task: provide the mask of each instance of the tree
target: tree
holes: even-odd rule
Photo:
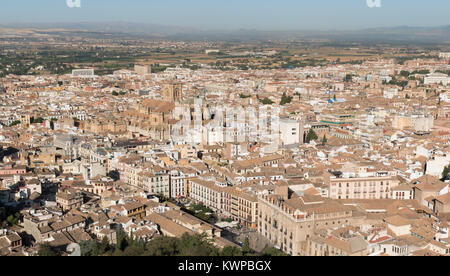
[[[224,247],[220,255],[226,257],[232,257],[239,256],[243,256],[243,252],[237,247],[233,246],[228,246]]]
[[[20,213],[18,212],[13,215],[8,216],[7,221],[9,224],[13,226],[18,224],[20,217]]]
[[[214,247],[209,240],[208,241],[205,234],[201,235],[196,234],[192,236],[186,233],[182,235],[179,245],[179,256],[205,256],[218,255],[217,252],[213,254],[216,249]]]
[[[309,143],[313,140],[317,140],[318,138],[318,137],[314,130],[312,128],[308,133],[306,139],[307,140],[304,142]]]
[[[109,239],[105,236],[102,240],[99,246],[99,254],[97,255],[102,255],[108,251],[111,250],[111,245],[110,247]]]
[[[15,121],[14,121],[8,126],[11,127],[12,127],[20,124],[21,122],[17,120]]]
[[[4,206],[0,205],[0,220],[4,221],[2,220],[5,218],[6,214],[6,208]]]
[[[411,73],[408,71],[402,70],[400,73],[400,75],[404,77],[408,77]]]
[[[347,82],[352,82],[353,78],[353,75],[349,74],[348,73],[345,77],[344,81]]]
[[[284,105],[288,103],[292,103],[291,102],[293,98],[294,97],[288,96],[287,97],[286,93],[283,93],[280,103],[280,105]]]
[[[444,181],[447,180],[449,173],[450,175],[450,163],[449,166],[445,167],[444,166],[443,174],[443,178],[440,180]]]
[[[164,236],[163,237],[159,237],[150,241],[147,245],[146,249],[145,256],[176,256],[178,253],[178,240],[177,238]]]
[[[49,243],[39,244],[38,256],[57,256],[56,252],[53,250]]]
[[[32,121],[32,125],[33,124],[43,123],[45,120],[44,118],[40,117],[39,117],[35,119],[33,117]]]
[[[321,141],[323,146],[327,143],[328,140],[327,139],[325,133]]]
[[[286,254],[282,251],[273,247],[269,247],[265,249],[262,254],[264,256],[289,256]]]
[[[95,239],[94,245],[92,249],[91,255],[94,256],[98,256],[100,255],[100,251],[98,242]]]
[[[267,98],[265,98],[260,102],[265,105],[270,105],[274,103],[273,101],[266,97]]]
[[[123,251],[122,256],[141,256],[145,251],[140,248],[141,247],[133,246],[129,246]]]
[[[111,178],[115,181],[121,180],[120,179],[120,172],[116,170],[112,170],[114,171],[111,171],[106,175]]]
[[[118,250],[123,251],[127,246],[127,237],[125,232],[122,229],[118,231],[117,235],[117,239],[116,250]]]
[[[83,256],[97,256],[99,255],[98,242],[95,240],[91,240],[87,241],[82,241],[79,243],[82,257]]]
[[[247,236],[244,241],[242,248],[242,251],[243,255],[248,255],[246,254],[252,253],[252,251],[250,247],[249,237]]]

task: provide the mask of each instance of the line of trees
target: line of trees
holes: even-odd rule
[[[18,120],[14,121],[8,126],[11,127],[21,124],[19,123],[22,123]]]
[[[276,248],[270,247],[266,248],[263,253],[259,254],[253,252],[250,248],[248,239],[246,239],[242,247],[232,246],[228,246],[221,249],[216,248],[208,238],[204,235],[194,234],[196,235],[190,235],[186,233],[179,238],[164,236],[158,237],[148,242],[135,238],[132,234],[130,238],[123,231],[119,231],[116,245],[111,245],[106,237],[100,242],[96,240],[84,241],[80,243],[81,252],[82,256],[228,256],[286,256],[286,254]],[[47,243],[39,245],[38,256],[58,256],[58,252]]]

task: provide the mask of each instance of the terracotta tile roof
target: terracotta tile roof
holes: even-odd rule
[[[396,216],[389,217],[384,219],[385,222],[392,225],[397,226],[404,226],[412,224],[406,219],[399,215],[394,215]]]

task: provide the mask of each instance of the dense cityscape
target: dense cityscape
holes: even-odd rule
[[[240,40],[153,38],[116,32],[79,31],[63,29],[0,28],[0,256],[377,256],[450,256],[450,42],[425,43],[336,41],[317,38],[244,39]]]

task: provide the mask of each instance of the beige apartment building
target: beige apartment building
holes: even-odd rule
[[[86,131],[88,131],[96,134],[117,133],[124,133],[127,131],[127,127],[126,122],[118,120],[108,120],[104,118],[100,118],[102,119],[96,119],[84,121],[83,120],[80,124],[80,128]]]
[[[421,177],[412,181],[413,187],[414,199],[419,202],[420,205],[427,207],[432,211],[434,211],[433,200],[439,197],[448,193],[449,191],[449,184],[441,181],[436,177],[429,175],[425,175]]]
[[[446,213],[450,213],[450,193],[448,193],[437,197],[435,200],[435,213],[438,214]]]
[[[230,196],[227,198],[232,200],[227,206],[229,207],[229,211],[233,220],[238,221],[242,225],[246,227],[256,229],[257,227],[258,199],[256,195],[247,192],[239,187],[228,187],[227,192]]]
[[[316,229],[352,225],[359,223],[360,218],[353,216],[353,212],[351,207],[343,205],[336,201],[316,196],[306,195],[299,197],[294,196],[288,199],[288,191],[286,186],[284,195],[269,195],[259,197],[258,210],[258,232],[269,240],[275,245],[285,252],[294,256],[298,256],[302,254],[302,244],[310,237],[311,237]]]
[[[329,197],[333,199],[384,199],[392,197],[392,188],[399,186],[400,181],[394,172],[384,171],[378,171],[370,173],[366,170],[365,172],[350,175],[327,173],[324,177],[325,184],[328,186],[329,192]]]
[[[432,115],[426,114],[428,115],[422,114],[399,114],[394,116],[394,118],[392,122],[392,126],[393,128],[402,130],[404,129],[411,128],[415,130],[416,131],[429,131],[433,128],[434,124],[434,118]]]
[[[348,234],[339,236],[328,234],[327,231],[319,231],[322,233],[318,233],[309,238],[305,244],[305,248],[304,255],[307,256],[367,256],[368,252],[368,244],[361,235],[356,235]]]
[[[77,208],[81,207],[83,203],[83,196],[81,192],[75,190],[67,189],[65,190],[59,191],[56,195],[56,201],[59,206],[61,206],[64,211],[66,211]]]

